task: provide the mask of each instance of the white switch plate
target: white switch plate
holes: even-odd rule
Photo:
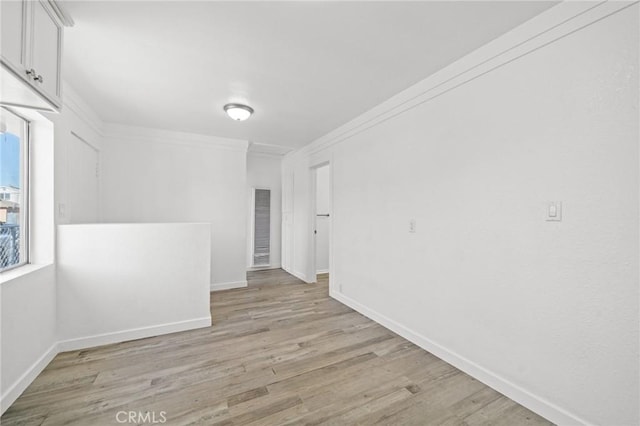
[[[416,231],[416,220],[414,219],[410,219],[409,224],[409,233],[415,233]]]
[[[546,221],[562,221],[562,202],[555,201],[557,202],[550,202],[547,204],[546,215]]]

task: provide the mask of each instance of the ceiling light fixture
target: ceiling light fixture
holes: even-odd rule
[[[239,121],[243,121],[249,118],[254,111],[251,107],[241,104],[232,103],[224,105],[224,109],[228,116],[234,120]]]

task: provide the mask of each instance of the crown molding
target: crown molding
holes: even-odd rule
[[[273,157],[281,158],[285,155],[293,150],[293,148],[279,145],[266,144],[250,142],[248,150],[249,154],[254,155],[261,155]]]
[[[261,158],[271,160],[281,161],[284,157],[284,154],[276,154],[257,152],[253,152],[249,150],[247,153],[248,157],[255,158]]]
[[[245,140],[182,132],[125,125],[113,123],[106,123],[104,129],[104,137],[112,140],[129,143],[129,142],[150,143],[154,144],[158,143],[207,148],[215,148],[236,151],[247,152],[249,142]]]
[[[286,159],[301,155],[310,155],[326,149],[420,105],[428,102],[473,80],[493,71],[502,66],[514,61],[639,2],[637,1],[604,1],[598,2],[564,1],[465,56],[341,126],[305,146],[285,155]]]
[[[55,0],[48,0],[47,2],[51,8],[55,13],[62,24],[66,27],[73,27],[75,23],[64,7],[59,1]]]
[[[63,98],[63,106],[70,109],[78,118],[88,126],[97,134],[101,137],[104,136],[104,123],[98,115],[80,96],[68,82],[64,81],[63,86],[64,97]]]

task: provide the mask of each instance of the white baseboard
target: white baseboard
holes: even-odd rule
[[[57,343],[54,343],[16,382],[12,384],[4,394],[0,398],[0,415],[6,411],[24,391],[35,379],[53,359],[58,353]]]
[[[330,289],[330,296],[422,348],[513,400],[554,423],[562,425],[591,425],[587,421],[511,382],[491,371],[469,360],[395,321],[367,307],[337,291]]]
[[[329,269],[321,269],[316,271],[316,274],[324,274],[329,273]]]
[[[281,267],[280,263],[275,265],[263,266],[251,267],[247,267],[247,271],[251,271],[251,272],[255,271],[268,270],[280,269]]]
[[[211,316],[165,324],[164,324],[121,331],[73,339],[66,340],[58,342],[58,351],[63,352],[73,350],[84,349],[104,345],[166,334],[211,326]]]
[[[212,325],[211,316],[207,317],[153,326],[122,331],[56,342],[12,385],[8,389],[0,398],[0,414],[4,413],[55,357],[58,353],[73,350],[82,349],[143,338],[200,328],[209,327]]]
[[[210,291],[216,291],[232,289],[239,288],[247,287],[249,283],[245,280],[243,281],[230,282],[218,283],[211,283],[210,286]]]
[[[292,271],[286,271],[290,274],[303,281],[307,283],[310,283],[314,281],[309,281],[306,276],[307,275],[294,270],[290,270]],[[315,278],[314,276],[314,280],[315,282]]]

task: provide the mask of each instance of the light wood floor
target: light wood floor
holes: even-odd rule
[[[326,276],[316,285],[305,284],[280,270],[249,273],[249,288],[211,293],[211,304],[214,326],[208,328],[59,354],[1,418],[2,425],[115,425],[118,411],[150,412],[157,422],[165,418],[168,425],[203,424],[245,425],[322,424],[332,425],[371,424],[402,425],[540,425],[548,422],[481,383],[329,297]]]

